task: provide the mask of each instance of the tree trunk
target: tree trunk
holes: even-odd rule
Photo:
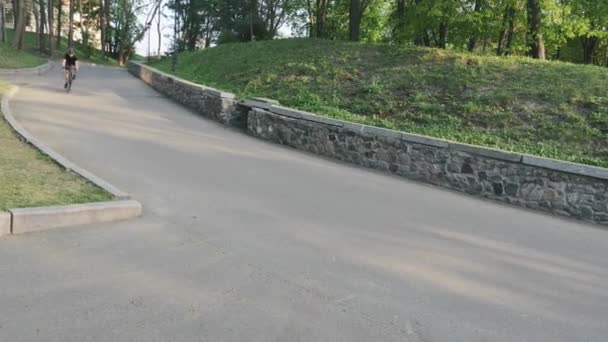
[[[593,64],[593,59],[596,47],[598,42],[598,38],[594,36],[590,37],[586,37],[582,38],[583,49],[584,57],[584,63],[587,64]]]
[[[351,41],[360,41],[360,35],[361,13],[361,0],[350,0],[349,19],[349,37]]]
[[[67,0],[69,1],[69,5],[68,32],[68,47],[73,47],[73,37],[74,29],[73,31],[74,21],[74,0]]]
[[[45,54],[46,52],[46,38],[45,34],[46,20],[46,16],[45,1],[47,0],[39,0],[39,49],[41,54]]]
[[[545,50],[542,29],[542,17],[541,0],[527,0],[527,7],[528,29],[527,39],[528,51],[528,55],[536,59],[545,59]]]
[[[62,10],[63,0],[57,0],[57,9],[58,13],[57,20],[57,31],[56,48],[59,50],[61,47],[61,40],[62,20]]]
[[[516,9],[514,4],[511,4],[509,8],[507,9],[508,13],[507,12],[508,18],[508,23],[507,40],[505,46],[505,50],[504,52],[507,57],[511,54],[511,50],[513,41],[515,24],[515,19]]]
[[[0,1],[0,41],[3,43],[7,42],[6,41],[5,19],[5,9],[4,2],[2,1]]]
[[[440,23],[439,30],[439,34],[438,47],[442,49],[446,49],[447,47],[447,43],[448,35],[449,31],[448,32],[449,27],[448,25],[448,21],[447,17],[444,21]]]
[[[100,12],[99,22],[100,24],[99,28],[100,30],[100,49],[103,56],[107,55],[106,54],[106,48],[105,44],[106,38],[106,21],[104,7],[104,0],[99,0]]]
[[[419,25],[422,24],[422,25],[423,26],[418,28],[414,39],[415,45],[420,46],[430,46],[430,38],[428,35],[427,26],[425,26],[425,23],[418,20]],[[415,0],[415,4],[417,8],[423,0]],[[416,11],[419,12],[418,8]]]
[[[469,38],[467,46],[467,48],[469,52],[473,52],[475,49],[477,42],[478,29],[479,28],[475,27],[473,32]],[[482,7],[482,0],[475,0],[474,11],[475,13],[479,13],[481,11]]]
[[[103,13],[104,21],[105,40],[101,42],[106,46],[104,50],[107,54],[103,56],[106,57],[109,52],[110,48],[109,44],[110,20],[110,16],[111,0],[103,0],[104,4]]]
[[[159,59],[161,55],[161,46],[162,46],[161,42],[162,37],[161,30],[161,24],[162,4],[162,0],[160,0],[158,15],[157,29],[158,41],[158,48],[157,55]]]
[[[325,36],[325,24],[327,15],[328,5],[328,0],[316,0],[317,7],[316,20],[316,36],[319,38],[324,38]]]
[[[26,17],[27,15],[26,23],[26,27],[31,25],[31,21],[33,20],[34,21],[35,35],[39,37],[40,31],[39,19],[39,15],[38,4],[39,0],[31,0],[31,9],[29,8],[26,9]],[[27,0],[26,1],[26,7],[29,5]]]
[[[308,26],[309,32],[309,38],[314,38],[315,36],[315,18],[314,11],[313,9],[311,0],[306,0],[308,16],[309,18],[309,28]]]
[[[18,5],[19,7],[18,1],[20,0],[12,0],[13,10],[13,28],[16,33],[17,27],[17,21]]]
[[[48,0],[47,6],[48,10],[48,41],[49,55],[52,56],[53,54],[53,24],[54,15],[53,0]]]
[[[26,21],[26,11],[25,0],[17,0],[17,9],[15,13],[16,28],[15,33],[15,39],[13,45],[14,48],[21,50],[23,47],[25,31]]]
[[[403,43],[403,36],[405,31],[406,11],[405,7],[406,3],[404,2],[407,0],[397,0],[397,20],[396,35],[396,39],[395,39],[397,43]]]

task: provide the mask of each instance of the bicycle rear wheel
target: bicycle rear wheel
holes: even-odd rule
[[[70,68],[68,72],[68,81],[67,79],[68,84],[66,89],[67,90],[65,91],[69,93],[71,91],[72,81],[72,76],[73,76],[71,68]]]

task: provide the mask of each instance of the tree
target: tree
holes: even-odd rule
[[[46,14],[45,3],[46,0],[39,0],[39,18],[38,22],[39,26],[38,30],[39,36],[39,50],[42,55],[46,52],[46,37],[45,33],[47,13]]]
[[[47,8],[48,10],[48,43],[49,55],[52,56],[53,54],[53,41],[52,43],[53,35],[53,24],[54,15],[53,0],[48,0]]]
[[[362,10],[361,7],[361,0],[350,0],[349,15],[349,36],[351,41],[360,41],[360,31]]]
[[[63,0],[57,0],[57,9],[58,13],[57,20],[57,29],[56,48],[59,50],[61,47],[61,40],[62,22],[63,2]]]
[[[513,42],[515,24],[516,8],[516,0],[507,0],[505,5],[503,17],[500,31],[498,39],[497,55],[510,55]]]
[[[406,0],[397,0],[396,18],[396,25],[394,34],[395,38],[394,40],[398,43],[404,43],[404,38],[406,26]]]
[[[120,65],[124,65],[130,57],[135,52],[135,43],[143,39],[146,33],[151,26],[153,21],[160,6],[160,0],[155,0],[152,3],[142,4],[140,0],[120,0],[113,3],[110,12],[110,17],[108,35],[108,52],[110,56],[117,58]],[[145,18],[143,24],[139,23],[138,18],[141,14]]]
[[[0,0],[0,41],[3,43],[7,42],[6,41],[5,16],[5,11],[4,2]]]
[[[575,0],[573,3],[573,12],[582,20],[581,40],[583,51],[583,60],[585,64],[592,64],[595,52],[602,39],[608,38],[608,3],[605,1],[589,0]]]
[[[26,19],[26,0],[16,0],[14,4],[15,8],[14,12],[15,14],[15,39],[12,46],[20,51],[23,47],[25,33]]]
[[[67,0],[69,1],[68,26],[68,47],[72,47],[73,41],[73,36],[74,30],[73,32],[74,24],[74,0]]]
[[[474,25],[473,33],[471,35],[468,42],[467,47],[468,51],[473,52],[475,49],[477,43],[479,31],[480,31],[479,27],[478,18],[480,13],[481,13],[484,2],[484,0],[475,0],[474,8],[473,13],[474,11],[473,17],[475,20],[477,25]]]
[[[537,59],[545,59],[545,49],[542,30],[542,15],[541,0],[527,0],[527,7],[528,29],[527,35],[528,55]]]

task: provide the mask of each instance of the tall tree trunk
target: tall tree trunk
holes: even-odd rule
[[[598,41],[599,41],[597,37],[593,36],[589,37],[586,37],[582,38],[583,49],[584,57],[584,63],[587,64],[593,64],[593,59],[595,51]]]
[[[52,56],[53,54],[53,29],[54,21],[53,23],[54,15],[53,0],[48,0],[47,6],[48,10],[48,43],[49,55]]]
[[[315,18],[314,11],[313,9],[311,0],[306,0],[308,16],[309,18],[309,28],[308,26],[309,32],[309,38],[314,38],[316,33],[315,29],[316,25],[315,24]]]
[[[317,8],[316,6],[317,11],[316,16],[316,36],[319,38],[325,38],[325,26],[327,14],[328,6],[328,0],[316,0]]]
[[[447,47],[447,41],[448,37],[449,29],[448,19],[446,18],[440,23],[439,30],[439,34],[438,47],[442,49],[446,49]]]
[[[162,0],[160,0],[158,15],[157,27],[158,43],[158,48],[157,55],[159,59],[161,55],[161,49],[162,43],[161,39],[162,39],[161,28],[161,24],[162,4]]]
[[[505,55],[509,56],[511,53],[512,46],[513,42],[515,25],[515,19],[516,9],[514,4],[510,4],[512,5],[507,9],[508,13],[508,26],[506,42],[505,47],[505,52],[504,50]]]
[[[361,13],[361,0],[350,0],[349,19],[349,37],[351,41],[360,41],[360,35]]]
[[[16,28],[15,33],[15,39],[13,45],[14,48],[21,50],[23,47],[25,31],[26,21],[26,7],[25,0],[17,0],[17,9],[15,13]]]
[[[100,49],[103,56],[107,55],[106,54],[106,48],[105,44],[106,38],[106,20],[104,8],[104,0],[99,0],[100,15],[99,19],[100,27],[99,25],[100,33]]]
[[[477,42],[478,37],[477,37],[479,29],[475,27],[473,32],[469,38],[467,46],[467,48],[469,52],[473,52],[475,49]],[[474,11],[474,13],[478,13],[481,11],[482,7],[482,1],[484,0],[475,0]]]
[[[13,10],[13,28],[15,31],[16,33],[17,27],[17,18],[18,14],[19,0],[12,0]]]
[[[62,11],[63,0],[57,0],[57,9],[58,13],[57,18],[57,31],[56,48],[59,50],[61,47],[61,43],[62,23],[62,15],[63,9]]]
[[[110,39],[109,35],[110,33],[110,18],[111,0],[104,0],[103,17],[104,15],[105,39],[105,40],[101,43],[105,45],[105,49],[106,55],[103,57],[107,57],[107,55],[110,51],[109,41]]]
[[[418,20],[418,26],[417,31],[414,39],[415,45],[420,46],[430,46],[430,38],[428,35],[428,28],[425,24],[425,23]],[[423,0],[415,0],[415,5],[418,7]],[[420,10],[417,7],[415,11],[419,12]]]
[[[504,11],[503,18],[499,35],[497,53],[498,56],[505,55],[509,55],[512,44],[514,33],[515,14],[516,14],[515,4],[512,1],[507,3]]]
[[[39,0],[39,49],[41,54],[44,54],[46,49],[46,38],[45,34],[46,20],[46,15],[47,17],[45,6],[45,1],[47,0]]]
[[[5,6],[3,1],[0,1],[0,40],[2,43],[6,43],[6,39],[5,20]]]
[[[396,35],[396,39],[395,39],[397,43],[403,43],[403,36],[405,31],[406,11],[405,6],[406,8],[406,0],[397,0],[397,18]]]
[[[71,47],[73,46],[73,36],[74,32],[73,28],[74,24],[74,0],[68,0],[69,1],[69,5],[68,32],[68,46]]]
[[[32,0],[30,1],[29,1],[31,4],[31,8],[27,8],[26,11],[26,17],[27,15],[26,24],[26,32],[27,30],[27,25],[31,26],[31,21],[34,20],[35,36],[39,36],[40,32],[38,2],[39,4],[39,0]],[[30,5],[28,4],[28,0],[26,0],[26,6]]]
[[[545,50],[542,29],[542,17],[541,0],[527,0],[527,7],[528,29],[527,39],[528,55],[537,59],[545,59]]]

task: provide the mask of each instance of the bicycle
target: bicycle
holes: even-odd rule
[[[68,73],[67,81],[67,85],[65,88],[67,93],[71,92],[72,82],[75,79],[74,70],[76,68],[72,67],[65,67],[65,71],[66,69]]]

